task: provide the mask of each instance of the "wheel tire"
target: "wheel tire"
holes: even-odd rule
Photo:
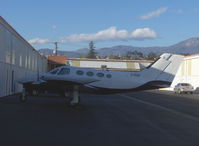
[[[64,98],[64,100],[66,104],[70,104],[70,102],[72,99],[72,97],[71,97],[69,92],[66,91],[62,92],[61,96],[62,95]]]
[[[70,97],[70,93],[65,91],[63,94],[63,96],[67,98]]]
[[[69,106],[72,107],[74,107],[80,105],[80,99],[81,99],[79,95],[78,98],[78,103],[71,103],[72,99],[72,97],[70,103],[69,101]]]
[[[27,102],[28,98],[27,100],[27,95],[24,95],[22,93],[19,99],[21,100],[19,101],[23,103]]]
[[[34,96],[38,96],[39,95],[39,91],[34,89],[33,91],[32,89],[32,95]]]

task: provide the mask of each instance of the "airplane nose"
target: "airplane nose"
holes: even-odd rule
[[[44,79],[46,77],[43,75],[39,78]]]
[[[44,73],[40,75],[39,78],[39,79],[44,80],[46,79],[46,74]]]

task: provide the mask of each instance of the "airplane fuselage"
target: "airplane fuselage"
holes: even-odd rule
[[[164,87],[169,87],[174,78],[175,75],[178,69],[183,56],[170,54],[164,53],[166,54],[161,55],[159,59],[148,67],[142,70],[137,72],[127,71],[118,71],[103,69],[104,70],[89,68],[85,68],[69,66],[62,66],[55,69],[49,72],[40,74],[30,75],[19,80],[19,83],[23,84],[25,90],[30,93],[34,90],[41,91],[48,91],[53,92],[55,91],[60,93],[73,92],[73,97],[78,97],[76,93],[83,92],[89,92],[97,94],[101,94],[114,93],[139,90],[154,89]]]

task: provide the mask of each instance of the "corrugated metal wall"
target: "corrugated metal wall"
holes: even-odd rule
[[[39,54],[34,48],[30,45],[6,22],[5,21],[1,16],[0,18],[0,97],[8,95],[19,92],[21,92],[22,88],[22,86],[16,82],[17,79],[25,75],[27,75],[33,73],[37,73],[37,69],[40,72],[46,72],[47,68],[47,59]]]
[[[186,82],[192,84],[197,91],[199,91],[199,71],[198,67],[199,61],[199,56],[192,58],[187,58],[189,59],[185,58],[184,60],[181,64],[179,69],[172,83],[171,87],[174,88],[174,86],[178,83],[182,82]]]

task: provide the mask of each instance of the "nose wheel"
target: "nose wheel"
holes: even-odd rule
[[[27,96],[27,92],[24,88],[22,92],[22,93],[19,98],[19,100],[23,103],[27,102],[28,98]]]

